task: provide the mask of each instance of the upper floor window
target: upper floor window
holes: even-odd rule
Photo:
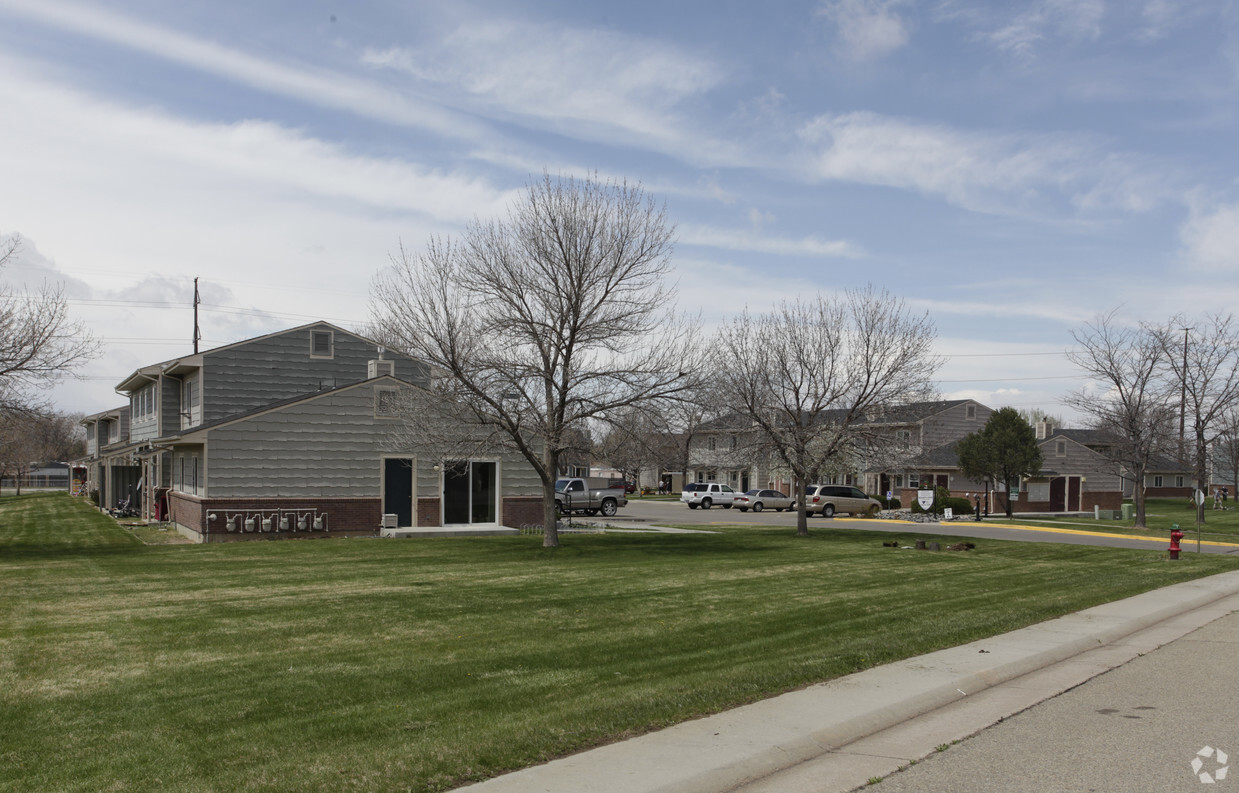
[[[966,407],[966,419],[976,419],[976,406],[973,404],[968,404]]]
[[[1066,446],[1065,441],[1056,441],[1056,456],[1066,456]]]
[[[733,434],[729,439],[729,450],[734,452],[737,448],[737,437]]]
[[[897,443],[904,444],[910,444],[912,435],[911,430],[905,430],[896,430],[895,434]]]
[[[333,357],[333,332],[328,330],[316,330],[311,332],[311,341],[310,356],[317,358],[329,358]]]
[[[153,383],[131,394],[131,417],[135,421],[151,418],[156,414],[156,387]]]
[[[716,451],[716,438],[712,436],[707,439],[707,451]]]

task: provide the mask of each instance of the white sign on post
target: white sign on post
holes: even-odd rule
[[[1203,504],[1206,497],[1204,492],[1200,489],[1196,489],[1194,494],[1194,498],[1195,502],[1198,506]]]
[[[934,490],[918,490],[917,497],[918,503],[923,510],[929,511],[933,504],[934,500]]]
[[[953,520],[954,518],[953,512],[953,508],[948,507],[944,509],[944,520]]]

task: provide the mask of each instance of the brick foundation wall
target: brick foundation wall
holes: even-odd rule
[[[1192,497],[1193,491],[1192,487],[1162,487],[1158,488],[1150,487],[1146,487],[1146,498],[1173,498],[1182,499],[1186,501]]]
[[[1122,494],[1118,491],[1083,491],[1080,495],[1080,511],[1091,512],[1095,506],[1105,510],[1120,510],[1123,502]],[[1012,501],[1012,512],[1051,512],[1050,503],[1045,501],[1029,502],[1027,490],[1022,490],[1018,498]],[[990,514],[1006,514],[1006,498],[997,491],[990,491]],[[898,491],[903,509],[910,509],[917,501],[917,490],[905,488]],[[950,491],[950,495],[954,497],[966,498],[975,505],[975,495],[977,491]]]
[[[377,536],[381,519],[381,508],[378,498],[351,499],[347,498],[265,498],[223,499],[200,498],[170,491],[168,498],[170,518],[175,525],[190,537],[205,542],[218,542],[299,537]],[[314,515],[325,516],[326,530],[295,531],[298,515],[309,515],[311,528]],[[278,531],[279,518],[285,514],[289,519],[290,531]],[[244,522],[247,517],[255,518],[255,532],[244,532]],[[237,516],[237,531],[229,532],[226,523],[229,516]],[[262,518],[272,518],[272,529],[267,532],[260,531]],[[217,516],[213,522],[208,517],[212,512]]]
[[[222,499],[202,498],[170,491],[168,495],[169,518],[184,534],[201,542],[224,542],[269,539],[356,536],[378,536],[381,519],[381,504],[378,498],[268,498]],[[517,529],[523,524],[541,525],[543,516],[541,497],[506,497],[501,500],[501,524]],[[417,526],[440,526],[440,498],[417,498]],[[294,531],[298,516],[310,513],[326,516],[327,531]],[[277,531],[281,515],[289,516],[290,531]],[[255,518],[255,531],[244,532],[244,522],[247,517]],[[228,532],[227,518],[235,515],[238,531]],[[272,518],[272,529],[266,532],[261,531],[262,518]],[[210,513],[217,515],[213,522],[208,517]]]
[[[418,498],[416,507],[417,511],[416,521],[418,526],[440,526],[440,499],[436,497],[432,498]]]
[[[543,502],[541,497],[508,497],[503,499],[501,507],[502,513],[501,523],[505,526],[518,529],[523,525],[543,526],[544,518]]]

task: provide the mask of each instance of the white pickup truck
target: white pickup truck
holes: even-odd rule
[[[688,483],[681,494],[680,500],[688,505],[690,509],[702,508],[708,509],[715,504],[730,509],[737,494],[729,485],[715,483]]]

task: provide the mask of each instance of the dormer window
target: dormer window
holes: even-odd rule
[[[328,330],[315,330],[311,332],[311,339],[310,358],[332,358],[334,353],[333,342],[333,332]]]

